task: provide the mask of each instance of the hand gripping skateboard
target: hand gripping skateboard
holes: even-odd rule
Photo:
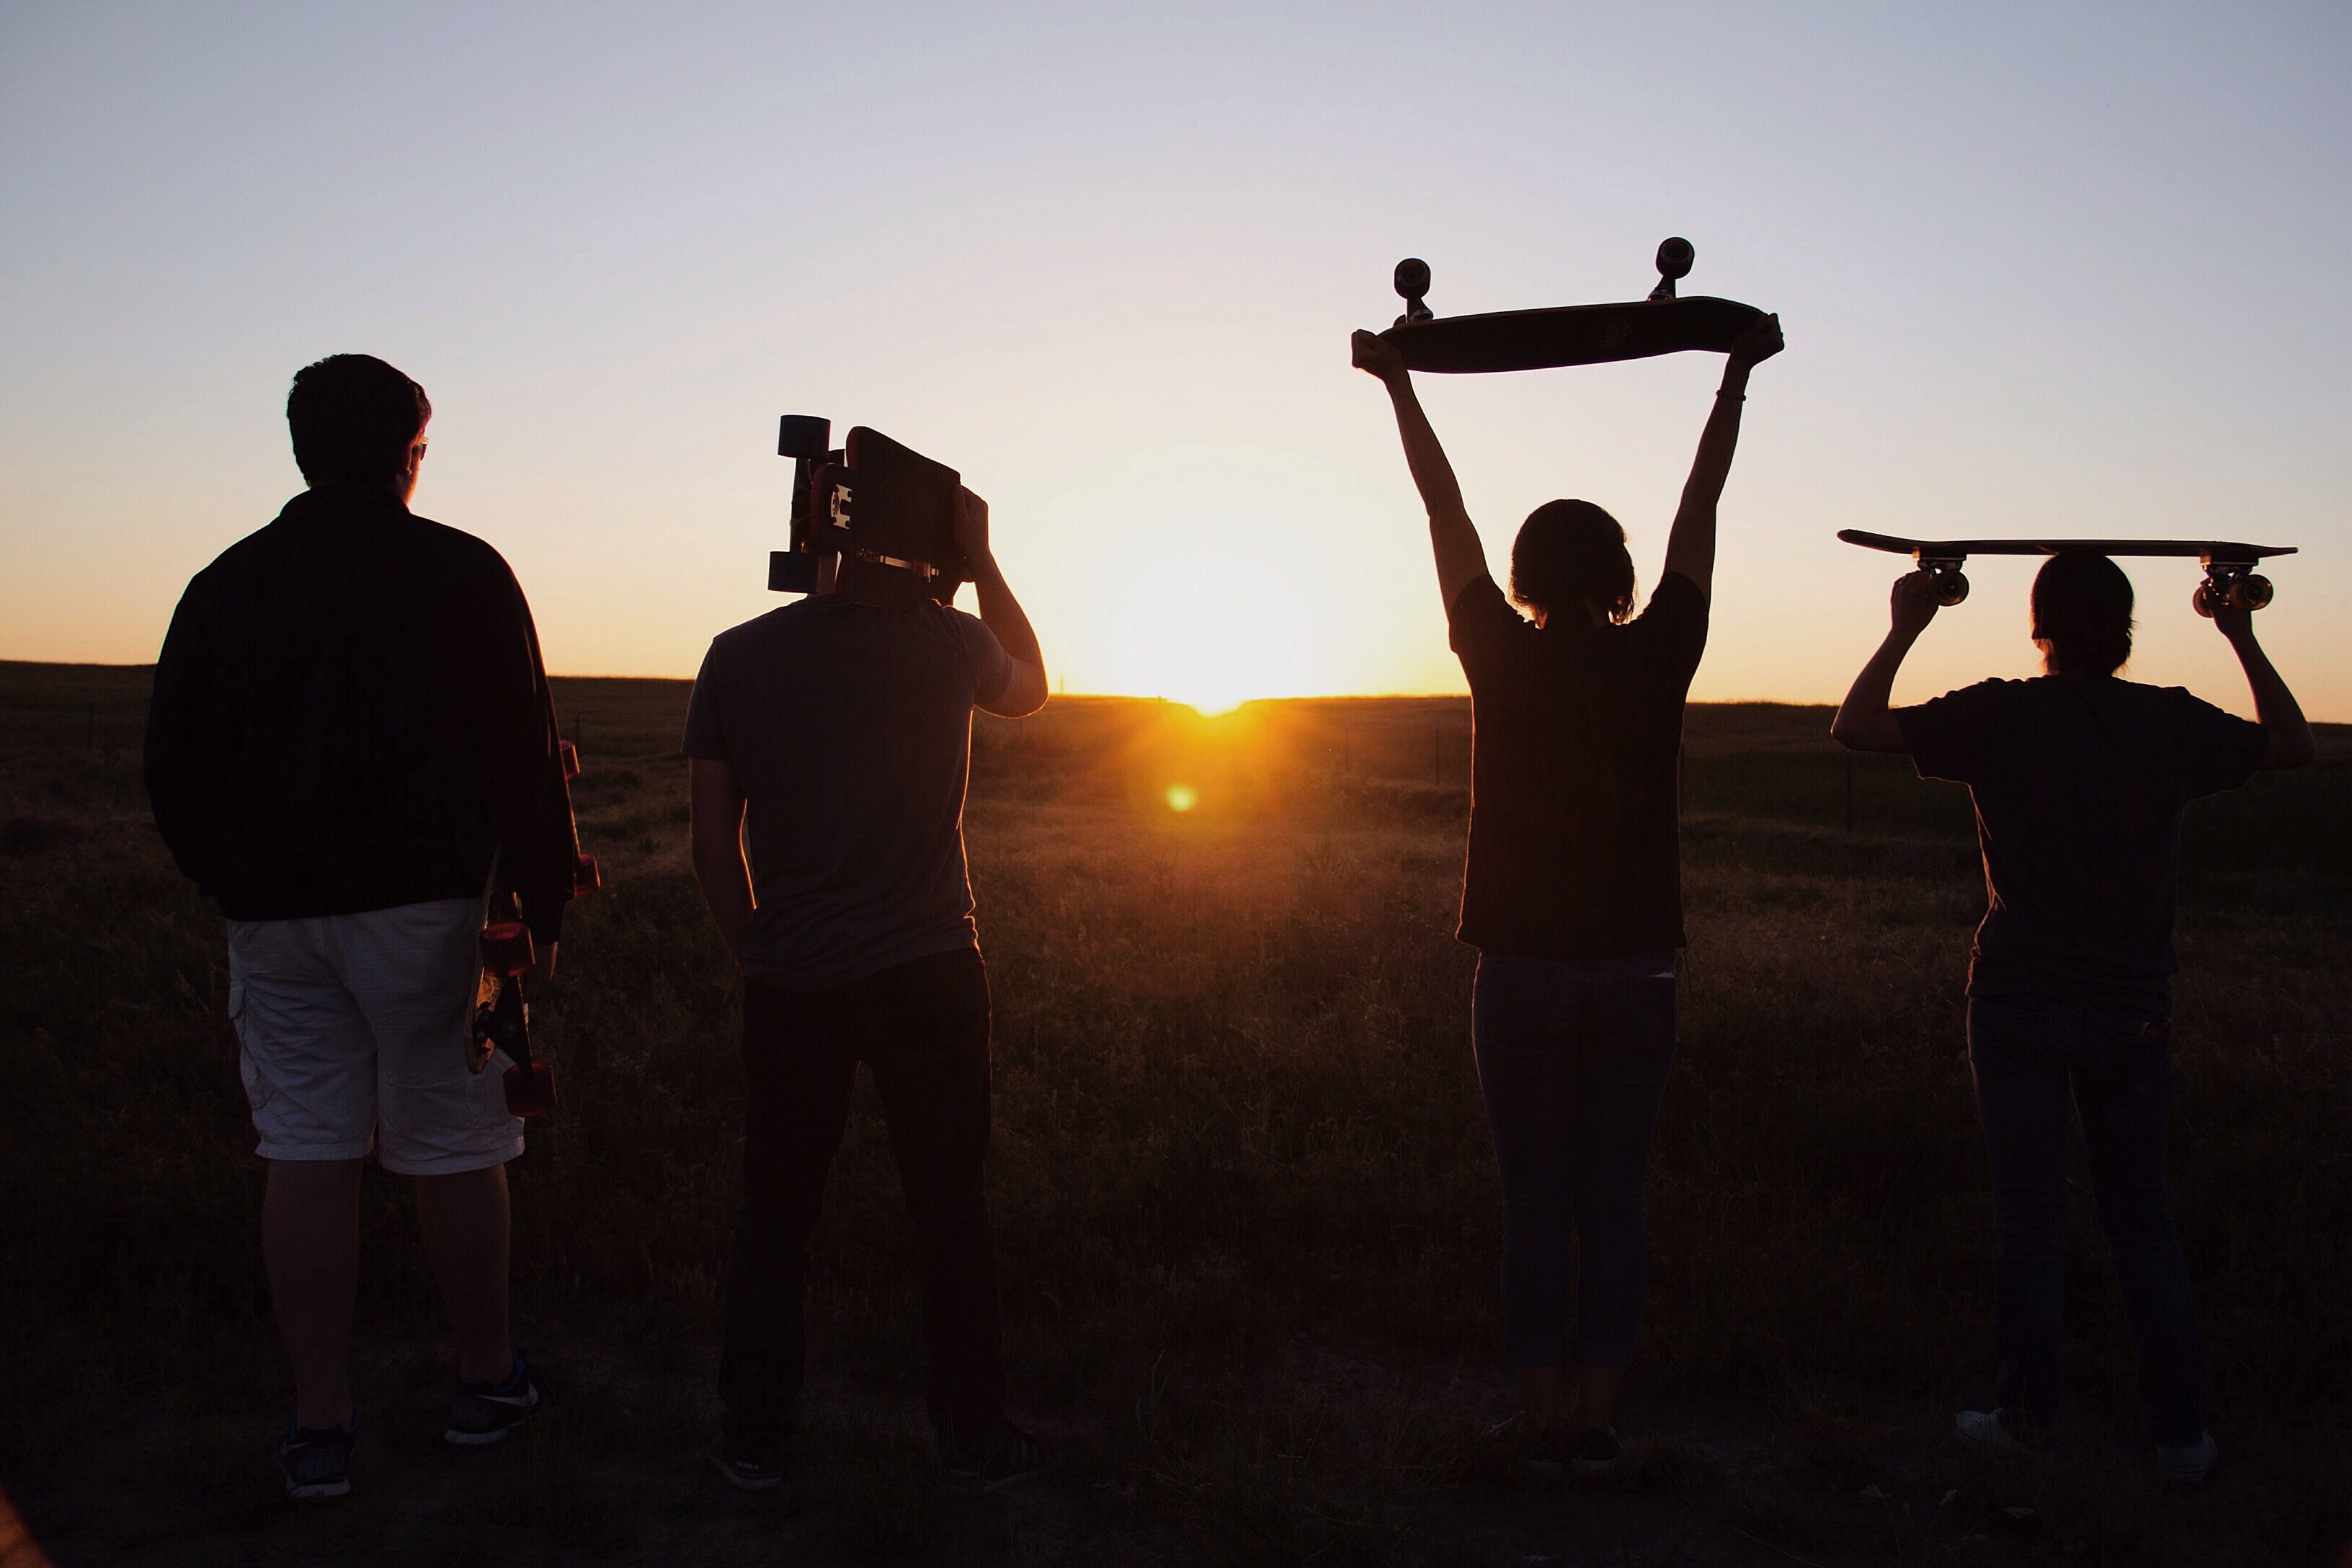
[[[955,505],[961,486],[960,474],[867,427],[852,427],[842,448],[828,448],[830,421],[814,416],[785,416],[780,421],[779,455],[796,459],[789,549],[770,553],[770,591],[804,594],[815,591],[818,560],[826,553],[839,556],[836,588],[856,603],[908,609],[928,599],[948,605],[971,574],[954,533]]]
[[[1922,541],[1845,529],[1837,535],[1841,541],[1872,549],[1911,555],[1933,580],[1938,603],[1948,607],[1965,601],[1970,586],[1960,568],[1969,554],[2038,555],[2076,551],[2112,556],[2195,557],[2205,566],[2206,575],[2194,591],[2191,603],[2200,615],[2210,618],[2218,605],[2252,612],[2267,606],[2274,595],[2272,583],[2253,569],[2264,558],[2297,552],[2295,547],[2263,546],[2220,541],[2045,539]]]
[[[510,1061],[502,1078],[509,1112],[520,1119],[551,1110],[557,1106],[551,1065],[534,1057],[530,1041],[528,1008],[520,984],[535,963],[535,945],[529,927],[515,916],[515,899],[510,892],[501,895],[508,918],[487,923],[478,935],[481,968],[468,1037],[468,1067],[477,1075],[486,1068],[495,1051],[504,1050]],[[593,855],[575,854],[573,896],[583,896],[600,887],[599,870]],[[569,741],[558,741],[567,783],[581,771],[576,750]]]
[[[1663,241],[1655,257],[1660,280],[1644,300],[1438,318],[1424,302],[1432,277],[1426,262],[1412,257],[1397,264],[1394,289],[1406,301],[1406,311],[1381,336],[1396,345],[1409,369],[1454,374],[1516,371],[1630,360],[1686,351],[1727,352],[1745,328],[1764,313],[1753,306],[1712,297],[1677,298],[1675,284],[1691,269],[1696,250],[1679,237]]]

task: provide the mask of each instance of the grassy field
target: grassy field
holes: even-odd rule
[[[2214,1426],[2231,1467],[2209,1494],[2160,1496],[2138,1436],[2112,1282],[2084,1201],[2070,1273],[2071,1457],[2047,1478],[1969,1462],[1948,1441],[1950,1411],[1984,1394],[1990,1213],[1961,1032],[1965,951],[1983,899],[1964,793],[1830,746],[1825,709],[1695,707],[1686,742],[1685,1035],[1651,1167],[1652,1293],[1625,1428],[1635,1462],[1610,1486],[1520,1492],[1477,1437],[1511,1403],[1497,1367],[1497,1195],[1466,1035],[1472,955],[1451,940],[1467,795],[1467,704],[1409,699],[1261,703],[1213,721],[1154,701],[1074,698],[977,731],[968,838],[997,1009],[992,1183],[1015,1400],[1070,1456],[1054,1480],[1000,1504],[951,1510],[927,1488],[910,1242],[872,1098],[863,1092],[815,1248],[810,1483],[783,1502],[745,1503],[696,1468],[738,1162],[735,993],[687,866],[681,682],[559,680],[562,716],[588,760],[575,799],[607,887],[572,914],[558,981],[536,1013],[565,1095],[514,1169],[518,1310],[567,1373],[565,1407],[522,1443],[455,1465],[428,1440],[450,1369],[402,1188],[372,1170],[364,1196],[362,1491],[340,1512],[277,1503],[262,1445],[284,1407],[255,1234],[260,1178],[226,1029],[218,918],[176,878],[147,820],[137,773],[144,671],[7,665],[0,681],[0,1480],[59,1562],[364,1560],[1370,1563],[2332,1563],[2351,1527],[2352,1323],[2352,733],[2329,731],[2321,764],[2195,807],[2185,848],[2174,1192],[2210,1346]]]

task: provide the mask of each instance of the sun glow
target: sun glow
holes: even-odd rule
[[[1181,815],[1192,811],[1199,801],[1198,792],[1191,785],[1181,783],[1170,785],[1165,794],[1166,802],[1170,809]]]
[[[1112,453],[1072,475],[1042,509],[1039,529],[1084,542],[1055,559],[1054,590],[1039,594],[1048,644],[1069,647],[1073,682],[1097,691],[1167,698],[1214,718],[1256,698],[1419,687],[1432,683],[1400,659],[1396,626],[1420,579],[1392,569],[1366,542],[1392,533],[1419,549],[1411,529],[1381,530],[1362,476],[1290,452],[1217,445]]]

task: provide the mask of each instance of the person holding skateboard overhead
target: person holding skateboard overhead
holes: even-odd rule
[[[1643,1196],[1649,1144],[1676,1040],[1674,951],[1685,944],[1678,876],[1677,761],[1684,701],[1705,646],[1719,498],[1733,459],[1747,384],[1753,367],[1783,348],[1777,317],[1759,316],[1735,342],[1667,542],[1659,585],[1637,616],[1634,571],[1620,523],[1589,500],[1551,500],[1529,514],[1512,545],[1509,601],[1488,574],[1483,546],[1396,344],[1368,331],[1353,334],[1353,363],[1388,387],[1411,471],[1427,509],[1438,582],[1474,703],[1474,795],[1458,938],[1480,951],[1473,1002],[1474,1048],[1500,1173],[1504,1210],[1502,1287],[1507,1355],[1517,1372],[1525,1409],[1501,1430],[1538,1473],[1608,1474],[1618,1462],[1613,1402],[1633,1355],[1647,1275]],[[1577,1255],[1571,1335],[1570,1247]]]
[[[1833,721],[1832,735],[1850,750],[1910,754],[1921,776],[1967,784],[1975,805],[1990,906],[1974,939],[1968,988],[1967,1039],[1989,1157],[1995,1219],[1993,1273],[1994,1408],[1958,1415],[1958,1439],[1971,1450],[2048,1459],[2048,1431],[2059,1410],[2071,1100],[2138,1363],[2138,1394],[2163,1481],[2200,1485],[2212,1474],[2218,1449],[2203,1421],[2201,1355],[2188,1272],[2168,1208],[2163,1171],[2172,1090],[2169,1016],[2179,841],[2185,802],[2242,785],[2256,770],[2298,767],[2315,756],[2314,738],[2294,698],[2257,644],[2249,609],[2217,604],[2211,615],[2244,668],[2260,721],[2241,721],[2177,688],[2147,687],[2117,677],[2131,653],[2134,590],[2113,559],[2085,549],[2052,555],[2031,590],[2032,629],[2047,673],[2030,681],[1990,679],[1909,708],[1889,709],[1890,688],[1904,658],[1939,608],[1935,577],[1921,569],[1895,582],[1889,635],[1855,679]]]
[[[1040,1446],[1006,1420],[993,1245],[982,1177],[990,1129],[990,1002],[961,833],[973,708],[1015,717],[1041,709],[1047,692],[1038,640],[990,552],[986,503],[960,487],[940,496],[978,597],[978,618],[919,595],[898,608],[850,598],[836,550],[821,552],[807,597],[719,635],[692,689],[682,749],[690,761],[692,858],[702,894],[741,973],[745,1084],[744,1200],[731,1257],[719,1389],[725,1414],[712,1460],[732,1486],[771,1490],[784,1479],[803,1376],[805,1257],[861,1059],[873,1076],[919,1240],[929,1408],[948,1489],[973,1496],[1044,1473]]]
[[[488,543],[410,512],[431,410],[422,387],[381,359],[338,353],[297,374],[287,407],[295,457],[310,489],[194,577],[176,608],[155,669],[145,742],[145,779],[158,828],[180,868],[227,915],[228,1010],[268,1177],[261,1229],[271,1300],[296,1381],[296,1412],[278,1455],[289,1496],[342,1496],[355,1430],[349,1369],[361,1164],[373,1146],[385,1170],[412,1177],[425,1248],[456,1339],[459,1384],[445,1437],[462,1447],[496,1443],[541,1403],[541,1376],[509,1342],[509,1201],[503,1165],[522,1152],[522,1122],[509,1113],[500,1075],[467,1064],[486,891],[494,869],[520,903],[539,955],[526,994],[551,974],[578,847],[551,701],[530,610],[509,568]]]

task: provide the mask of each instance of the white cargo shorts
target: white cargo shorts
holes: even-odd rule
[[[457,1173],[504,1163],[523,1152],[522,1122],[506,1110],[501,1053],[478,1075],[467,1069],[467,1043],[479,967],[477,937],[483,918],[480,900],[456,898],[325,918],[228,921],[229,1014],[240,1043],[240,1067],[263,1159],[288,1161],[362,1159],[375,1146],[384,1170],[412,1175]]]

